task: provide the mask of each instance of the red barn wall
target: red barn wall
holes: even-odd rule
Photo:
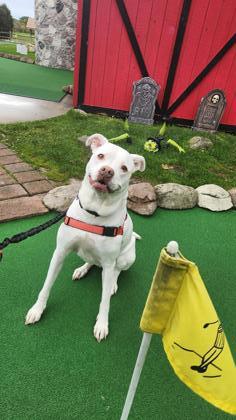
[[[214,88],[221,89],[225,92],[227,104],[221,123],[231,126],[236,126],[236,41],[235,37],[236,19],[236,0],[157,0],[125,0],[124,2],[130,21],[135,33],[149,76],[155,80],[161,87],[158,102],[161,109],[171,65],[172,55],[174,51],[177,33],[182,21],[183,6],[190,2],[190,7],[183,39],[168,104],[168,109],[172,105],[231,38],[234,36],[233,43],[220,60],[203,79],[185,98],[180,105],[171,112],[171,117],[187,120],[194,120],[201,98]],[[75,77],[74,102],[75,106],[101,108],[116,110],[128,111],[131,103],[133,81],[140,79],[142,75],[116,1],[112,0],[89,0],[89,19],[86,58],[82,57],[81,52],[83,47],[81,41],[82,15],[86,0],[78,2],[78,23]],[[80,89],[84,90],[82,99],[79,99]],[[166,111],[162,110],[162,117]]]

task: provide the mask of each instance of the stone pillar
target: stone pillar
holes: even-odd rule
[[[56,68],[73,69],[74,65],[75,44],[76,32],[77,0],[35,0],[35,9],[36,29],[35,33],[36,51],[36,64],[44,66]]]

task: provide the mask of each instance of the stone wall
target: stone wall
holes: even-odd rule
[[[36,39],[36,57],[35,62],[40,65],[50,67],[56,68],[73,69],[74,63],[76,25],[77,7],[77,0],[35,0],[35,7],[36,29],[35,35]]]

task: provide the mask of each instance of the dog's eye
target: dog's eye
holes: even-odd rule
[[[97,155],[98,159],[103,159],[104,158],[104,154],[99,154]]]
[[[127,172],[128,170],[127,166],[126,165],[122,165],[121,168],[123,172]]]

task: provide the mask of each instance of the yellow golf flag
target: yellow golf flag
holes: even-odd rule
[[[140,323],[141,328],[143,332],[162,334],[164,348],[169,361],[178,377],[196,393],[217,407],[231,414],[236,414],[236,368],[221,324],[198,270],[197,266],[193,262],[186,260],[180,253],[180,258],[173,258],[163,248],[160,257]]]

